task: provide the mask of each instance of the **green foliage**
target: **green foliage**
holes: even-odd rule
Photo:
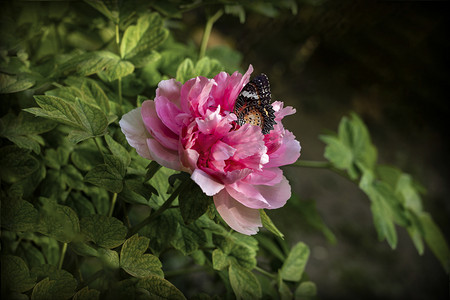
[[[83,2],[13,2],[1,9],[2,19],[0,57],[0,92],[5,112],[0,116],[1,240],[1,275],[2,297],[13,299],[184,299],[185,283],[180,291],[171,281],[178,285],[180,276],[173,280],[175,273],[196,268],[222,285],[227,295],[197,295],[195,299],[258,299],[309,299],[316,295],[316,285],[304,274],[309,255],[309,247],[298,241],[292,248],[263,209],[259,212],[264,229],[255,238],[232,232],[217,214],[213,202],[187,174],[167,169],[140,157],[128,144],[118,125],[119,117],[153,96],[160,80],[174,78],[183,83],[196,76],[213,77],[223,70],[232,73],[241,68],[242,54],[227,46],[216,46],[201,54],[195,43],[178,39],[186,30],[181,18],[184,12],[196,8],[209,17],[212,8],[237,17],[244,23],[249,11],[273,18],[289,10],[293,13],[297,11],[296,1],[216,1],[115,1],[87,0]],[[419,253],[428,245],[444,266],[448,266],[448,246],[441,232],[428,213],[423,211],[420,188],[409,175],[391,167],[376,165],[376,150],[361,119],[354,114],[341,122],[337,135],[325,135],[320,138],[327,144],[325,155],[334,169],[354,180],[370,199],[376,229],[380,239],[386,239],[393,248],[397,245],[396,224],[406,228]],[[290,203],[306,223],[323,233],[333,244],[337,239],[317,212],[314,202],[293,196]]]

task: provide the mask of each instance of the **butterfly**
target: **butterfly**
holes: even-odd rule
[[[248,84],[247,83],[241,91],[235,103],[233,111],[237,117],[236,123],[241,126],[247,123],[261,127],[262,133],[265,134],[269,133],[274,127],[275,121],[275,112],[271,104],[271,97],[270,86],[268,78],[264,73],[252,79]]]

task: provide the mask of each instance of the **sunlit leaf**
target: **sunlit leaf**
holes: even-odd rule
[[[292,248],[281,269],[281,275],[282,279],[290,281],[300,281],[305,267],[309,257],[310,252],[309,248],[305,243],[299,242]]]
[[[163,278],[164,275],[161,269],[162,265],[158,258],[151,254],[144,254],[148,248],[149,243],[149,239],[145,237],[138,237],[138,235],[134,235],[125,242],[122,247],[120,255],[120,265],[126,272],[135,277],[143,278],[148,276],[155,275]]]
[[[88,241],[92,241],[99,246],[107,248],[114,248],[120,245],[125,241],[125,237],[127,233],[127,229],[122,222],[117,219],[113,217],[109,217],[100,215],[93,215],[81,219],[80,225],[82,233],[83,233]]]

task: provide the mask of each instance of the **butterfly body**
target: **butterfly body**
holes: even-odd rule
[[[248,84],[244,86],[237,99],[233,111],[237,117],[236,123],[241,126],[245,124],[252,124],[261,127],[262,133],[267,134],[273,129],[273,125],[276,124],[275,119],[275,113],[271,104],[271,97],[270,86],[268,78],[264,73],[252,79]]]

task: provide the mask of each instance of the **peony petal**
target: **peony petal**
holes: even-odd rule
[[[177,116],[183,113],[180,108],[179,108],[167,98],[164,96],[158,96],[154,99],[156,112],[161,121],[174,133],[178,136],[181,132],[182,124]]]
[[[150,154],[147,144],[147,139],[151,136],[146,129],[141,115],[141,108],[137,108],[123,115],[121,120],[119,122],[120,127],[126,138],[128,142],[132,147],[136,149],[137,153],[141,156],[148,159],[153,160],[152,156]]]
[[[285,165],[291,164],[297,161],[300,156],[301,147],[299,141],[295,140],[295,136],[289,131],[286,129],[278,149],[271,153],[269,153],[269,162],[264,166],[268,168],[271,167],[277,167]]]
[[[161,81],[158,85],[158,87],[156,90],[156,98],[160,97],[164,97],[174,104],[179,108],[180,108],[180,93],[182,85],[183,84],[179,82],[174,79],[168,79],[170,80],[165,80]]]
[[[284,206],[286,202],[291,196],[291,188],[287,179],[283,176],[280,182],[271,186],[267,185],[255,185],[244,182],[243,180],[230,185],[226,185],[226,189],[231,196],[245,206],[255,209],[267,208],[272,209],[278,208]]]
[[[255,171],[249,174],[244,180],[246,182],[250,184],[257,185],[269,185],[271,186],[280,183],[283,178],[283,171],[279,168],[268,168],[264,167],[262,171]]]
[[[168,149],[163,146],[155,139],[149,138],[147,141],[147,145],[150,153],[156,162],[165,167],[179,171],[183,169],[179,159],[178,152]]]
[[[214,196],[214,202],[217,210],[226,223],[234,230],[243,234],[250,235],[256,234],[259,230],[259,227],[262,227],[259,211],[254,209],[249,208],[243,205],[236,201],[224,190],[223,190]]]
[[[195,181],[201,188],[206,195],[211,196],[215,195],[216,194],[224,188],[224,185],[220,183],[215,180],[209,175],[203,171],[199,169],[195,169],[191,176],[191,179]]]
[[[142,103],[142,109],[141,111],[142,119],[148,131],[160,144],[169,149],[174,150],[178,150],[178,135],[173,132],[166,126],[164,124],[158,116],[156,112],[155,102],[151,100],[147,100]]]

